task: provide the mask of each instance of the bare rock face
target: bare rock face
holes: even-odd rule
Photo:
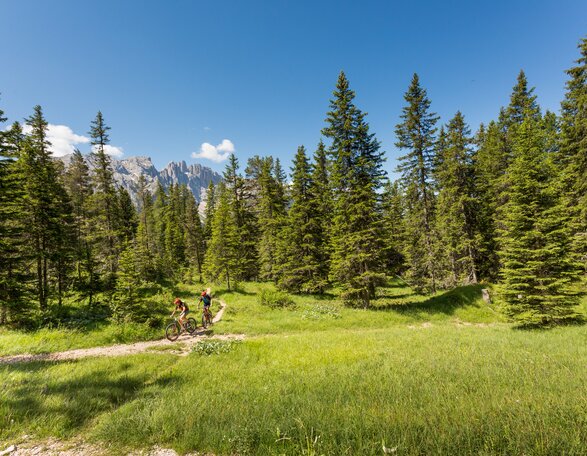
[[[207,167],[197,164],[187,165],[185,161],[178,162],[170,162],[163,170],[158,171],[153,164],[150,157],[136,156],[119,160],[111,158],[114,177],[117,184],[128,191],[133,201],[137,205],[137,196],[140,176],[144,176],[149,191],[154,194],[159,181],[166,190],[172,185],[186,185],[191,191],[202,209],[207,187],[211,181],[216,185],[223,178],[220,174]],[[71,154],[59,158],[67,169],[71,161]],[[91,170],[94,167],[90,156],[84,156]]]

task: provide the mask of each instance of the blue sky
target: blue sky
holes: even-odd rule
[[[122,156],[149,155],[159,169],[170,161],[200,162],[221,171],[225,164],[190,156],[203,148],[210,153],[235,149],[243,168],[247,158],[255,154],[279,156],[288,168],[298,145],[303,144],[312,152],[320,138],[328,103],[340,69],[345,71],[357,96],[357,106],[370,114],[367,118],[388,156],[387,169],[393,171],[398,153],[394,146],[394,129],[404,104],[403,95],[414,72],[418,73],[437,113],[445,123],[460,109],[473,129],[496,117],[500,106],[506,105],[519,70],[523,68],[543,108],[558,111],[566,79],[564,72],[578,58],[577,42],[587,34],[587,2],[583,0],[489,2],[441,1],[414,2],[382,1],[146,1],[0,0],[0,37],[2,44],[0,71],[0,106],[12,122],[30,115],[33,105],[41,104],[50,124],[63,126],[54,136],[64,147],[76,141],[83,152],[90,149],[84,138],[99,108],[111,128],[111,143]]]

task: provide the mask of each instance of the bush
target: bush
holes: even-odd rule
[[[282,292],[269,290],[262,290],[259,296],[260,304],[269,307],[273,309],[280,308],[290,308],[295,307],[295,303],[288,294]]]

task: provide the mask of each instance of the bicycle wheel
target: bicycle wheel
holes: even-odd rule
[[[207,323],[207,319],[205,314],[203,312],[202,316],[202,320],[201,318],[203,328],[207,328],[208,324]]]
[[[165,331],[166,337],[169,341],[175,341],[179,337],[181,330],[180,326],[177,322],[173,322],[175,323],[172,323],[167,326]]]
[[[185,325],[186,328],[189,334],[192,334],[196,332],[197,326],[196,320],[194,318],[190,317],[187,321]]]

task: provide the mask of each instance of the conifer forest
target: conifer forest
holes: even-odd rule
[[[442,119],[434,113],[433,95],[426,90],[426,81],[415,73],[405,91],[403,106],[389,106],[390,113],[402,111],[399,124],[390,126],[402,155],[397,161],[397,180],[391,180],[384,170],[385,155],[363,107],[355,105],[355,92],[343,71],[338,76],[321,129],[322,140],[317,144],[300,145],[291,165],[271,156],[254,156],[244,164],[231,154],[221,182],[208,188],[203,212],[187,186],[158,187],[153,195],[142,180],[139,184],[138,206],[114,180],[110,156],[106,152],[110,129],[106,110],[87,120],[93,153],[86,156],[77,151],[67,167],[51,156],[42,106],[35,106],[27,119],[7,125],[4,111],[0,114],[0,325],[16,328],[36,328],[56,324],[76,311],[119,321],[152,322],[149,295],[167,284],[201,282],[237,289],[246,281],[269,282],[288,293],[319,295],[333,290],[348,307],[369,308],[379,289],[391,279],[401,280],[423,296],[469,284],[490,284],[505,316],[522,327],[547,327],[581,322],[585,317],[578,308],[585,290],[587,263],[587,37],[579,42],[576,62],[569,62],[565,92],[559,112],[542,111],[535,95],[531,76],[520,71],[509,98],[490,123],[469,126],[465,113],[456,112],[452,118]],[[78,307],[64,307],[65,300],[78,302]]]

